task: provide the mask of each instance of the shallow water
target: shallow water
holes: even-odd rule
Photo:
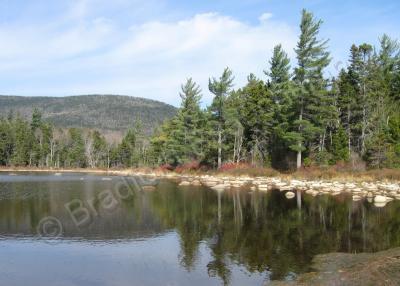
[[[153,183],[139,178],[108,177],[82,174],[18,174],[0,173],[0,285],[83,285],[236,285],[262,285],[271,280],[292,280],[299,274],[310,270],[310,262],[314,255],[329,252],[372,252],[400,246],[400,202],[394,201],[383,208],[378,208],[366,201],[352,202],[350,195],[312,197],[298,192],[293,200],[286,199],[284,192],[274,191],[267,193],[244,191],[227,191],[219,192],[203,187],[177,187],[176,182],[161,180],[155,190],[143,190],[140,185]]]

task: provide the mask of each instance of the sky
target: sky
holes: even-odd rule
[[[294,52],[299,32],[300,11],[305,8],[324,21],[321,31],[321,37],[329,40],[332,62],[326,74],[333,76],[347,64],[349,47],[353,44],[369,43],[377,45],[379,37],[385,32],[393,38],[400,39],[400,1],[396,0],[346,0],[204,0],[200,1],[154,0],[141,1],[137,0],[0,0],[0,94],[31,96],[61,96],[85,94],[118,94],[149,98],[179,106],[179,93],[181,84],[191,77],[202,87],[202,105],[210,104],[212,97],[207,88],[209,77],[218,77],[225,67],[231,67],[235,76],[235,89],[244,85],[248,74],[253,73],[266,81],[263,71],[269,68],[268,61],[275,45],[282,44],[292,60],[292,67],[296,64]]]

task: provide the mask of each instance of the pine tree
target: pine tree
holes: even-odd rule
[[[290,61],[287,54],[283,49],[281,44],[275,46],[273,51],[273,55],[270,61],[269,62],[270,66],[270,70],[268,71],[264,71],[265,75],[269,76],[272,85],[277,84],[281,84],[286,83],[289,81],[290,77],[289,70],[290,72]]]
[[[42,123],[42,115],[40,111],[36,108],[35,107],[32,114],[31,127],[33,131],[34,131],[40,127]]]
[[[0,165],[9,165],[11,160],[11,157],[13,153],[14,145],[14,138],[11,126],[9,121],[2,118],[0,120]]]
[[[201,90],[199,86],[190,77],[182,87],[181,85],[181,91],[180,95],[181,99],[181,107],[177,116],[181,122],[183,137],[184,142],[181,142],[183,149],[181,161],[183,162],[193,160],[198,160],[202,158],[203,139],[203,129],[204,121],[202,112],[200,108]]]
[[[339,116],[340,121],[345,129],[347,134],[348,142],[347,142],[349,154],[350,155],[352,148],[352,141],[354,125],[354,118],[356,107],[356,95],[357,91],[352,78],[352,73],[345,71],[343,68],[340,72],[339,77],[336,83],[338,88],[338,96],[337,100]]]
[[[129,129],[128,131],[122,140],[121,144],[118,147],[119,163],[120,161],[122,165],[126,167],[130,167],[134,165],[135,163],[134,159],[136,144],[136,133],[134,129]]]
[[[158,155],[158,161],[176,166],[194,160],[202,161],[204,154],[204,129],[205,119],[202,111],[200,107],[201,93],[200,86],[190,78],[181,87],[180,98],[181,96],[181,105],[175,117],[165,123],[160,129],[155,137],[151,141],[153,152]]]
[[[349,160],[348,140],[347,135],[345,129],[341,126],[339,126],[338,130],[334,133],[332,143],[332,151],[334,162],[343,161],[345,162]]]
[[[388,162],[394,160],[388,155],[393,149],[391,142],[391,127],[389,124],[391,116],[395,118],[399,111],[395,109],[398,104],[392,94],[393,85],[392,87],[393,78],[396,72],[395,67],[399,51],[399,46],[396,41],[391,40],[386,34],[380,40],[380,49],[378,53],[374,53],[371,58],[367,76],[369,89],[368,95],[371,99],[370,110],[368,125],[368,129],[369,133],[366,139],[366,155],[367,159],[371,165],[379,168],[388,166]]]
[[[69,141],[66,147],[66,156],[67,166],[82,168],[86,166],[85,145],[84,139],[83,138],[82,131],[76,128],[72,128],[68,130]]]
[[[12,160],[11,160],[13,165],[22,166],[31,165],[32,161],[32,140],[34,136],[30,127],[28,123],[18,116],[15,120],[13,124],[13,128],[15,131],[15,145],[13,149]]]
[[[289,142],[285,139],[290,131],[292,116],[293,118],[292,108],[293,90],[294,92],[293,85],[290,79],[290,61],[285,51],[283,50],[281,45],[274,46],[273,56],[269,62],[271,70],[263,72],[269,77],[269,89],[272,99],[273,113],[273,117],[272,121],[273,129],[270,146],[271,162],[274,167],[281,168],[287,168],[287,150],[289,146]]]
[[[239,115],[241,123],[244,129],[243,131],[248,151],[251,155],[251,161],[253,164],[260,160],[262,164],[269,161],[269,155],[268,153],[271,142],[271,138],[273,125],[273,107],[271,94],[266,85],[263,81],[258,79],[252,74],[248,78],[248,83],[244,88],[238,91],[241,98],[241,106],[239,106]]]
[[[43,122],[42,121],[42,115],[40,111],[36,108],[35,107],[32,114],[31,123],[30,123],[33,136],[32,141],[32,148],[30,152],[31,154],[31,159],[30,164],[34,165],[39,166],[43,165],[42,158],[42,144],[43,140],[42,127]]]
[[[219,79],[213,78],[209,80],[209,89],[212,94],[214,94],[214,98],[209,110],[211,114],[211,124],[217,138],[217,165],[219,169],[222,165],[222,152],[224,140],[224,135],[226,119],[226,99],[231,90],[233,83],[234,78],[232,72],[229,68],[225,68],[224,72]]]
[[[325,49],[328,41],[317,39],[322,21],[314,18],[313,14],[303,9],[300,27],[301,32],[299,41],[295,50],[297,55],[298,65],[295,69],[295,77],[294,79],[298,89],[298,97],[296,98],[295,109],[299,119],[293,123],[298,127],[294,131],[288,134],[287,138],[293,142],[291,149],[297,152],[297,168],[301,168],[302,154],[307,143],[311,144],[315,138],[319,138],[319,150],[323,148],[325,139],[324,137],[327,123],[324,121],[326,114],[331,110],[325,110],[324,106],[328,106],[326,88],[327,84],[323,77],[323,70],[330,64],[329,52]]]

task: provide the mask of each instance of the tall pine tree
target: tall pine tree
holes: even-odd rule
[[[325,110],[327,100],[326,81],[323,77],[323,72],[330,62],[329,53],[327,50],[327,40],[322,40],[318,38],[320,28],[322,21],[314,18],[313,14],[303,9],[300,27],[301,32],[299,41],[295,50],[297,57],[298,65],[295,69],[295,77],[294,79],[298,89],[295,101],[295,111],[299,118],[294,123],[297,128],[286,136],[293,142],[291,149],[297,152],[297,168],[301,168],[302,154],[305,149],[305,145],[309,144],[310,149],[314,139],[318,138],[320,151],[324,144],[324,134],[326,127],[325,117],[329,110]]]

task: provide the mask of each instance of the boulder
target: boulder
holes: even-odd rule
[[[385,196],[377,195],[376,197],[375,195],[374,202],[379,204],[383,203],[387,203],[389,201],[393,199],[390,198]]]
[[[215,190],[224,190],[229,188],[231,186],[229,185],[223,184],[220,184],[216,185],[212,187],[211,188]]]
[[[156,187],[152,185],[146,185],[142,186],[142,189],[145,191],[152,191],[156,190]]]
[[[380,208],[385,207],[387,203],[388,202],[383,202],[377,203],[379,202],[374,202],[374,206]]]
[[[181,181],[183,182],[179,183],[179,186],[189,186],[190,184],[190,182],[186,181]]]
[[[286,198],[289,199],[293,199],[295,196],[294,192],[289,191],[285,193]]]

